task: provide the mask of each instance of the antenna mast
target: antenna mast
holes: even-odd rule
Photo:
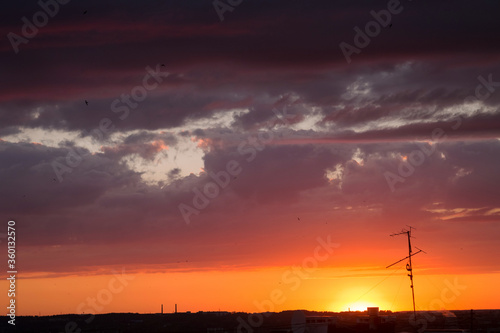
[[[408,225],[409,229],[403,229],[401,232],[392,234],[389,236],[393,237],[394,236],[406,234],[408,239],[408,256],[404,258],[399,260],[388,266],[385,268],[388,268],[406,259],[408,259],[408,263],[406,265],[406,269],[409,273],[408,275],[410,279],[410,287],[412,292],[413,310],[414,314],[414,318],[416,319],[415,298],[414,294],[413,275],[412,262],[411,257],[421,252],[422,252],[426,253],[422,250],[417,248],[419,250],[418,251],[414,253],[412,252],[411,239],[411,235],[412,229],[416,229]]]

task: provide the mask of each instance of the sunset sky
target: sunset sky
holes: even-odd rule
[[[385,310],[401,311],[413,308],[405,261],[386,269],[388,265],[408,255],[406,235],[389,236],[413,225],[412,244],[425,251],[413,257],[417,309],[500,309],[500,171],[500,44],[498,40],[500,3],[493,1],[316,1],[255,0],[229,1],[48,1],[44,14],[43,1],[11,1],[3,6],[0,54],[0,247],[2,254],[1,306],[7,306],[7,221],[16,221],[17,315],[74,313],[149,312],[172,312],[176,303],[180,311],[277,311],[298,309],[340,311],[377,306]]]

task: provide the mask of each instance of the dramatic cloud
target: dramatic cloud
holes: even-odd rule
[[[400,1],[401,11],[391,16],[391,26],[381,27],[379,33],[366,32],[366,25],[389,6],[385,1],[366,1],[359,5],[348,1],[244,1],[221,19],[211,1],[148,1],[144,2],[124,1],[114,4],[91,1],[60,4],[57,13],[27,38],[24,16],[30,23],[41,8],[37,3],[7,3],[2,25],[5,36],[0,47],[0,138],[0,219],[17,221],[25,273],[45,275],[93,274],[107,268],[128,265],[137,269],[202,271],[227,267],[271,267],[293,264],[295,258],[309,255],[311,239],[334,231],[343,247],[333,266],[358,267],[383,266],[387,258],[380,259],[377,251],[391,251],[384,237],[410,224],[416,226],[429,256],[420,259],[428,272],[442,274],[445,267],[457,272],[498,273],[499,264],[482,258],[499,252],[500,194],[500,62],[498,2],[441,1],[433,4],[417,1]],[[458,262],[450,251],[460,243],[470,251]],[[347,60],[339,45],[343,42],[359,49]],[[370,38],[361,48],[358,30]],[[14,42],[8,32],[24,38],[27,42]]]

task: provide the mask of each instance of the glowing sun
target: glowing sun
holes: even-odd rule
[[[368,307],[377,307],[377,305],[373,303],[365,301],[357,301],[357,302],[345,304],[343,307],[343,311],[346,311],[350,309],[350,311],[366,311]]]

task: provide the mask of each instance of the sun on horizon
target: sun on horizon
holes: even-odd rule
[[[347,303],[343,305],[342,304],[340,311],[360,311],[362,312],[367,310],[367,308],[372,307],[377,307],[381,308],[376,303],[367,301],[355,301],[357,302]]]

